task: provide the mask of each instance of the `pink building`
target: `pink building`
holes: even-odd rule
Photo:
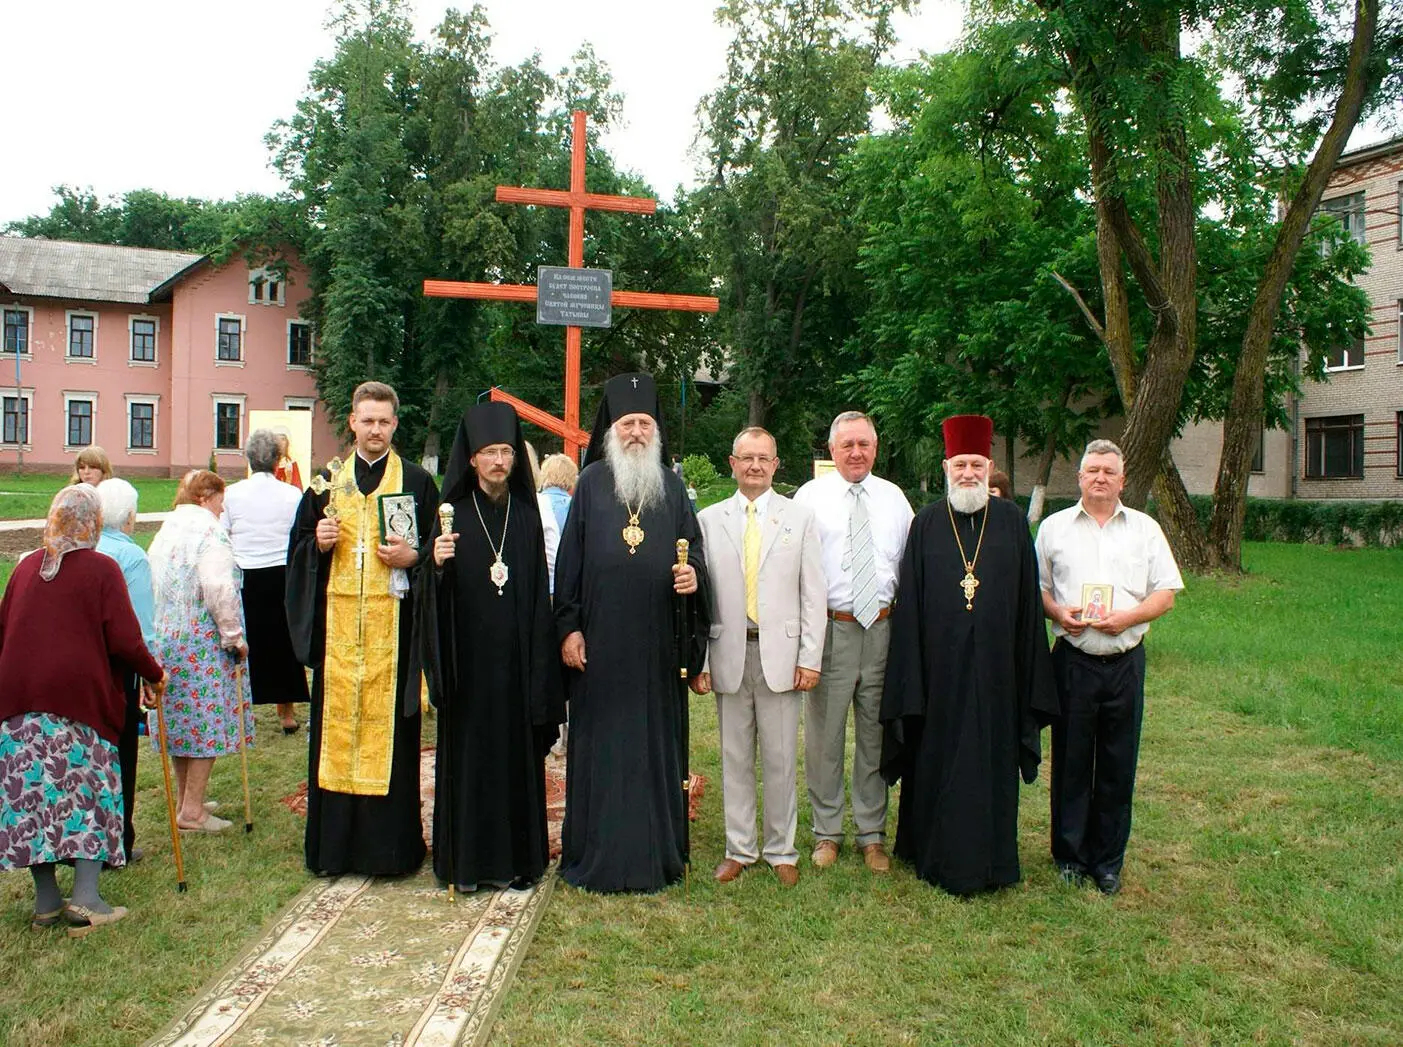
[[[47,240],[0,237],[0,311],[3,315],[3,341],[0,345],[0,470],[19,465],[42,471],[68,471],[78,450],[93,442],[105,448],[117,474],[179,475],[191,467],[207,467],[213,453],[222,473],[243,474],[249,410],[305,410],[313,413],[311,461],[320,464],[337,452],[338,439],[317,394],[311,366],[315,337],[300,309],[309,295],[305,271],[290,250],[285,280],[263,269],[250,269],[240,255],[216,266],[207,255]]]

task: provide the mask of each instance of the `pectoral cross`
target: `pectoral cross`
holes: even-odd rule
[[[638,381],[639,381],[637,377],[631,378],[632,386],[636,389],[638,385]]]
[[[980,583],[971,570],[967,569],[966,574],[959,584],[963,591],[967,601],[966,610],[972,610],[972,600],[976,590]]]
[[[368,550],[365,545],[363,537],[358,538],[357,545],[353,547],[352,552],[356,555],[357,561],[357,571],[359,572],[363,570],[364,555]]]

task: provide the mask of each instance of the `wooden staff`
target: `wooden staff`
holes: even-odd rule
[[[243,661],[236,656],[235,674],[236,694],[240,735],[240,749],[245,819],[245,833],[252,833],[253,827],[247,753],[248,738],[245,721],[243,678],[244,674]]]
[[[682,773],[684,886],[684,896],[689,896],[690,878],[690,786],[688,668],[692,639],[689,615],[689,601],[687,595],[675,594],[675,613],[677,654],[681,684],[681,707],[679,713],[679,753]],[[689,545],[688,539],[677,539],[675,547],[678,566],[688,565]]]
[[[438,710],[439,729],[435,756],[438,772],[435,790],[441,787],[445,794],[442,803],[435,804],[435,815],[442,813],[443,823],[437,836],[444,849],[444,868],[448,878],[447,899],[450,904],[456,901],[456,873],[452,827],[452,813],[454,801],[452,766],[453,737],[451,729],[451,706],[453,699],[447,692],[453,689],[442,684],[446,681],[446,668],[440,664],[441,693],[438,697]],[[446,502],[437,507],[441,535],[453,535],[455,510],[452,504]],[[452,597],[445,603],[449,610],[449,644],[456,644],[456,618],[453,614]],[[440,637],[438,656],[442,661],[449,657]],[[451,586],[456,583],[449,578],[445,583]],[[436,802],[440,798],[436,790]]]
[[[158,739],[158,748],[162,766],[167,805],[169,826],[176,868],[178,892],[184,893],[187,889],[183,865],[183,857],[178,826],[172,779],[167,749],[167,733],[162,696],[155,696],[153,700],[150,685],[143,681],[141,687],[148,700],[152,700],[157,713]]]

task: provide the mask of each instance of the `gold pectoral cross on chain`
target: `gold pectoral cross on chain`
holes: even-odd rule
[[[967,563],[965,576],[959,583],[960,588],[962,589],[966,599],[966,611],[972,611],[972,599],[980,583],[973,573],[972,568]]]

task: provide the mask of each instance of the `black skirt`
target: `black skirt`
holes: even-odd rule
[[[309,699],[306,672],[294,655],[287,621],[285,603],[285,565],[244,571],[242,593],[246,633],[249,650],[249,670],[253,704],[267,704],[305,702]]]

